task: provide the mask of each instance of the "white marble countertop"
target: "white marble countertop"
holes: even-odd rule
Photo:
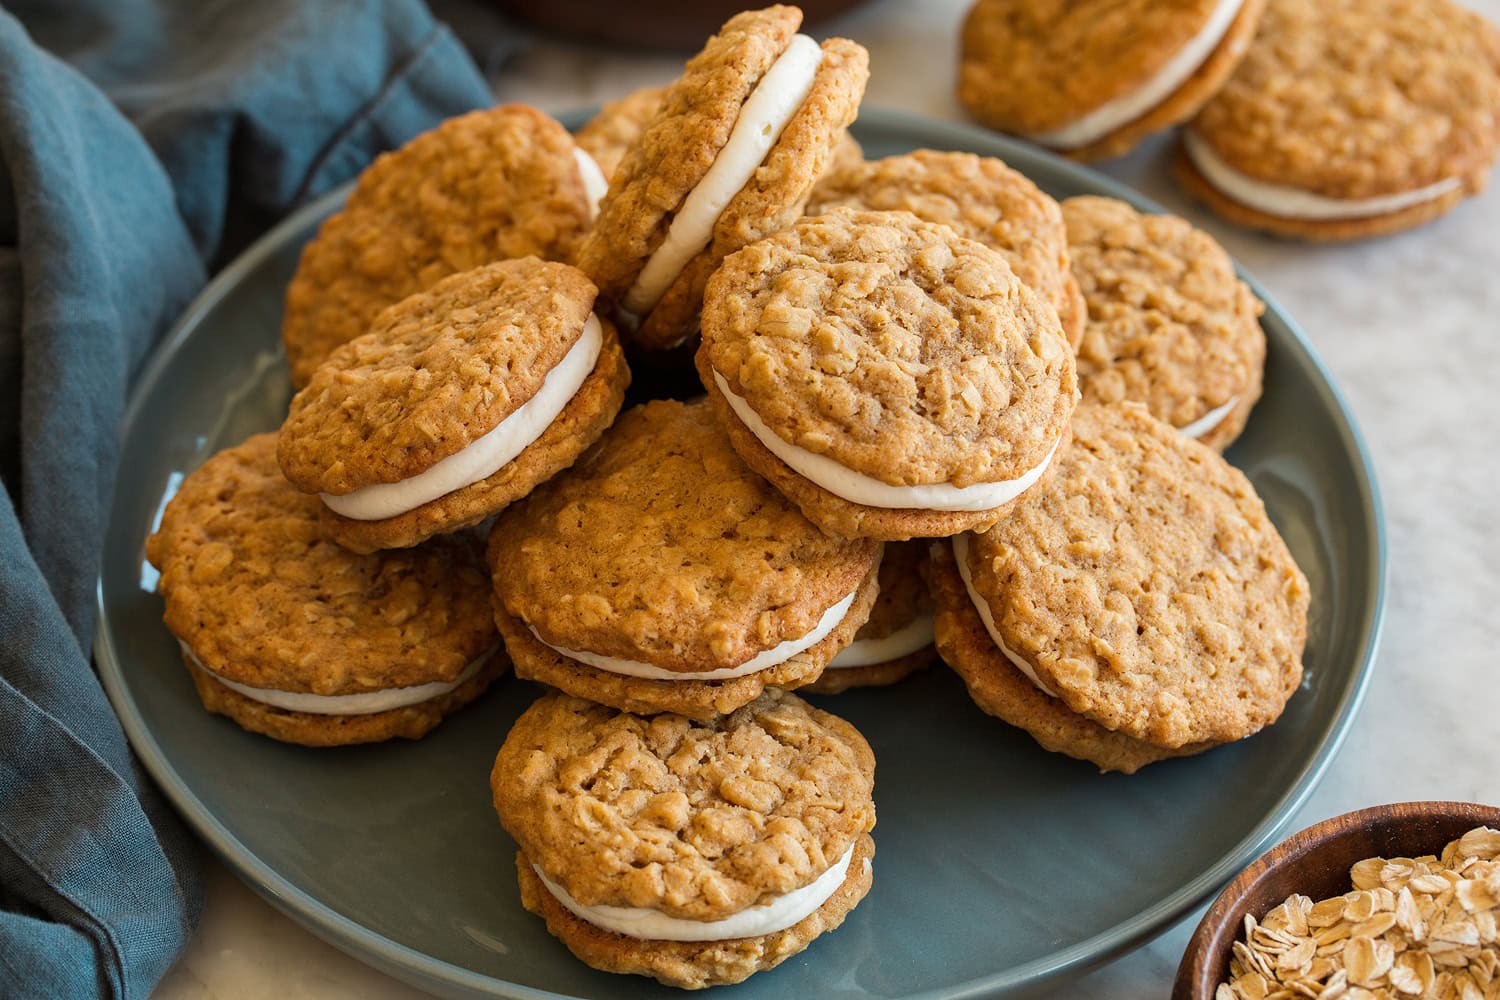
[[[1500,192],[1492,190],[1422,230],[1363,244],[1321,247],[1270,240],[1237,229],[1189,203],[1171,185],[1159,141],[1103,168],[1216,235],[1298,320],[1347,395],[1374,455],[1389,528],[1389,594],[1382,647],[1364,707],[1324,780],[1287,832],[1350,809],[1413,798],[1500,802],[1500,672],[1492,630],[1500,614],[1500,452],[1489,433],[1500,427],[1500,396],[1489,369],[1500,366]],[[360,964],[299,928],[212,862],[204,920],[195,940],[156,992],[158,1000],[229,998],[409,1000],[425,995]],[[963,120],[952,93],[957,27],[968,0],[878,0],[858,12],[817,28],[817,33],[851,36],[871,49],[873,74],[864,104]],[[635,87],[667,80],[680,68],[681,57],[625,55],[539,40],[494,73],[497,96],[557,111],[610,99]],[[1161,1000],[1168,992],[1184,945],[1200,914],[1196,913],[1146,947],[1047,996],[1077,1000]],[[1500,0],[1468,0],[1493,20],[1500,21]]]

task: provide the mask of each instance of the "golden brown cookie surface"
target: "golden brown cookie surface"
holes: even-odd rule
[[[501,517],[491,532],[490,557],[498,603],[556,646],[641,661],[670,670],[703,671],[735,667],[763,651],[811,632],[828,610],[856,591],[878,566],[880,545],[869,541],[841,541],[822,534],[774,489],[742,463],[702,399],[691,404],[660,400],[627,411],[599,444],[566,473],[544,485]]]
[[[667,714],[644,718],[559,694],[546,694],[518,719],[497,756],[490,779],[494,803],[501,822],[527,859],[582,906],[611,905],[649,908],[672,918],[713,921],[808,885],[835,865],[874,825],[873,784],[875,761],[868,744],[852,725],[787,693],[772,691],[730,715],[705,723]]]
[[[1055,307],[1073,343],[1084,317],[1075,308],[1076,291],[1069,269],[1067,237],[1059,205],[1027,178],[995,158],[966,153],[919,150],[912,153],[870,161],[830,173],[816,187],[805,211],[813,217],[836,207],[882,211],[907,211],[926,221],[947,225],[961,236],[985,244],[1003,256],[1017,277]]]
[[[1088,304],[1088,323],[1076,356],[1083,399],[1097,403],[1140,402],[1157,418],[1182,430],[1223,413],[1214,425],[1193,436],[1221,452],[1240,432],[1261,391],[1266,343],[1258,318],[1265,306],[1235,274],[1232,261],[1213,237],[1175,216],[1140,214],[1122,201],[1083,195],[1063,202],[1074,269]]]
[[[1026,498],[995,528],[970,538],[968,566],[976,592],[986,601],[1003,642],[1068,709],[1112,731],[1168,749],[1243,738],[1276,720],[1301,679],[1309,587],[1246,477],[1210,450],[1155,420],[1136,404],[1084,405],[1073,420],[1074,441],[1051,486]]]
[[[990,637],[956,569],[951,541],[942,540],[931,543],[932,555],[931,584],[936,603],[936,645],[943,658],[964,681],[975,704],[986,713],[1027,732],[1044,749],[1096,764],[1102,771],[1116,771],[1129,774],[1158,761],[1208,750],[1206,743],[1170,750],[1109,730],[1069,710],[1065,705],[1043,693],[1005,657]]]
[[[276,435],[265,433],[218,454],[186,478],[147,544],[147,555],[161,572],[159,588],[166,602],[165,622],[207,667],[226,678],[250,686],[321,695],[354,694],[452,679],[496,641],[487,600],[487,583],[479,544],[469,537],[442,538],[420,549],[372,556],[355,555],[322,538],[317,529],[318,499],[296,491],[283,479],[275,461]]]
[[[1222,0],[1137,0],[1123,4],[1109,0],[980,0],[970,10],[962,29],[958,97],[971,114],[992,128],[1029,137],[1044,136],[1072,125],[1111,102],[1127,98],[1152,82],[1202,31],[1211,29]],[[1241,0],[1216,44],[1187,77],[1153,107],[1088,139],[1066,143],[1040,138],[1078,160],[1094,160],[1121,155],[1146,136],[1191,117],[1220,88],[1244,56],[1261,17],[1264,0]]]
[[[1190,129],[1237,171],[1255,179],[1340,199],[1356,199],[1402,192],[1472,173],[1492,163],[1500,130],[1500,31],[1481,17],[1447,0],[1270,0],[1256,43],[1225,87],[1196,117]]]
[[[305,250],[287,292],[282,332],[294,384],[301,387],[335,347],[365,333],[379,311],[449,275],[499,259],[536,255],[548,259],[569,260],[590,223],[589,206],[567,131],[543,112],[521,105],[506,105],[453,118],[396,151],[380,156],[360,177],[344,209],[327,220]]]
[[[795,7],[777,6],[735,15],[689,63],[681,77],[667,88],[655,117],[620,160],[595,225],[579,250],[579,264],[598,284],[605,300],[622,304],[650,256],[660,246],[677,210],[708,173],[731,136],[744,104],[766,72],[787,49],[802,19]],[[646,347],[669,348],[689,336],[707,279],[725,255],[784,226],[800,214],[813,185],[825,171],[849,123],[854,119],[868,74],[868,55],[862,47],[841,38],[824,41],[821,58],[809,93],[787,123],[749,181],[721,210],[707,246],[692,258],[640,320],[632,337]]]

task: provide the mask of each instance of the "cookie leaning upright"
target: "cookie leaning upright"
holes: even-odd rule
[[[521,676],[542,681],[577,696],[641,714],[668,711],[702,719],[733,711],[755,699],[766,687],[795,688],[815,679],[865,622],[875,601],[881,546],[871,541],[838,541],[823,534],[736,455],[705,401],[688,404],[660,400],[629,411],[578,464],[499,517],[490,536],[489,561],[494,572],[495,618]]]
[[[503,827],[519,844],[516,863],[522,901],[582,961],[603,971],[651,976],[670,986],[697,988],[739,982],[804,950],[814,938],[839,926],[872,885],[874,756],[866,740],[848,723],[781,691],[769,691],[731,715],[703,724],[673,714],[642,718],[557,693],[542,697],[518,719],[497,756],[491,775],[492,800]]]
[[[926,221],[946,224],[961,236],[983,243],[1000,253],[1021,280],[1055,307],[1071,344],[1076,346],[1083,330],[1086,311],[1079,287],[1069,268],[1068,242],[1059,204],[1027,178],[998,159],[960,152],[921,150],[906,154],[862,162],[833,171],[816,186],[807,207],[807,215],[816,216],[838,207],[885,211],[907,211]]]
[[[294,386],[306,385],[315,369],[337,346],[364,334],[379,311],[451,274],[497,260],[530,256],[569,261],[590,223],[592,202],[573,140],[560,124],[535,108],[509,104],[452,118],[397,150],[381,155],[361,174],[343,209],[325,221],[303,252],[286,294],[282,333]]]
[[[1273,233],[1312,240],[1358,239],[1403,230],[1430,221],[1486,187],[1500,141],[1500,30],[1481,16],[1446,0],[1269,0],[1260,33],[1234,76],[1184,131],[1174,171],[1187,190],[1227,219]]]
[[[318,528],[318,500],[292,489],[277,469],[275,435],[265,433],[215,455],[186,477],[147,544],[147,556],[159,571],[167,627],[176,636],[200,697],[208,710],[228,716],[245,729],[285,741],[314,747],[423,736],[447,715],[476,698],[508,665],[492,625],[479,543],[467,535],[437,540],[411,551],[358,556],[323,538]]]
[[[1128,400],[1145,404],[1152,415],[1221,452],[1238,436],[1261,393],[1267,341],[1258,321],[1265,306],[1237,276],[1228,254],[1211,236],[1176,216],[1141,214],[1123,201],[1082,195],[1063,202],[1073,269],[1087,298],[1087,323],[1076,361],[1084,400],[1106,403]]]
[[[576,268],[531,258],[494,263],[450,277],[382,312],[369,333],[337,349],[293,400],[278,443],[278,459],[288,480],[301,491],[322,494],[324,526],[330,537],[356,552],[402,547],[479,523],[573,462],[609,425],[621,406],[630,376],[612,326],[593,313],[595,286]]]
[[[1096,160],[1123,154],[1145,137],[1191,117],[1225,82],[1244,55],[1256,31],[1264,0],[980,0],[970,10],[962,29],[958,100],[988,127],[1012,133],[1081,160]]]
[[[838,536],[890,539],[946,535],[993,524],[1026,492],[1045,480],[1066,447],[1069,421],[1077,396],[1073,356],[1054,309],[1018,279],[998,252],[908,213],[837,210],[798,223],[729,257],[708,285],[702,318],[698,371],[738,453],[824,530]]]
[[[1034,734],[1044,746],[1124,771],[1171,754],[1192,752],[1252,734],[1278,718],[1301,679],[1309,597],[1309,586],[1247,479],[1213,451],[1157,421],[1136,404],[1082,405],[1073,419],[1074,442],[1052,484],[1024,500],[993,530],[954,538],[952,562],[964,583],[935,586],[938,598],[937,643],[946,660],[964,677],[980,707]],[[986,632],[991,643],[973,641]]]
[[[649,348],[670,348],[691,335],[706,280],[726,255],[798,218],[815,181],[822,175],[846,127],[855,117],[868,75],[868,57],[863,47],[844,39],[829,39],[820,45],[797,31],[802,13],[795,7],[777,6],[736,15],[687,63],[683,75],[667,88],[658,112],[617,166],[597,222],[578,252],[578,264],[598,284],[602,297],[613,304],[631,339]]]

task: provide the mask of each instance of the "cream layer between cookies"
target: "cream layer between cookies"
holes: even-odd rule
[[[252,700],[288,711],[318,715],[345,716],[373,714],[416,705],[446,695],[474,677],[500,646],[498,642],[466,666],[454,680],[348,695],[323,695],[255,687],[232,681],[204,665],[184,642],[179,639],[179,645],[191,663],[219,683]]]
[[[1041,144],[1064,150],[1076,149],[1091,144],[1144,115],[1167,99],[1187,82],[1218,46],[1239,14],[1243,0],[1220,0],[1204,26],[1154,76],[1137,88],[1094,109],[1068,125],[1042,133],[1030,133],[1026,137]]]
[[[1031,665],[1007,646],[1001,637],[989,605],[974,588],[968,563],[969,541],[967,533],[952,537],[952,549],[959,573],[972,604],[978,613],[991,639],[1010,662],[1042,692],[1051,697],[1057,697],[1056,693],[1042,682]]]
[[[1202,417],[1183,427],[1179,428],[1179,432],[1188,437],[1196,439],[1205,435],[1217,427],[1234,408],[1240,398],[1236,395],[1231,397],[1227,402],[1211,410]]]
[[[900,629],[885,637],[870,639],[857,639],[838,653],[829,664],[829,669],[867,666],[889,662],[919,651],[934,642],[934,618],[931,613],[919,616]]]
[[[601,905],[586,906],[579,903],[559,885],[553,882],[534,864],[533,870],[551,894],[569,911],[586,922],[606,930],[636,939],[684,942],[712,941],[757,937],[783,930],[796,924],[823,905],[845,881],[854,850],[852,845],[834,865],[809,884],[718,920],[702,921],[672,917],[650,908]]]
[[[688,263],[708,245],[719,217],[731,200],[746,186],[779,136],[811,91],[822,57],[821,47],[809,36],[798,34],[762,77],[744,103],[729,138],[702,179],[687,195],[673,218],[663,242],[653,252],[623,299],[623,309],[638,317],[648,314]]]
[[[1205,140],[1188,130],[1183,133],[1184,148],[1190,160],[1207,182],[1222,193],[1240,204],[1265,214],[1283,218],[1313,220],[1338,220],[1364,218],[1398,211],[1437,199],[1458,189],[1462,182],[1460,178],[1450,178],[1428,186],[1389,195],[1358,199],[1338,199],[1315,194],[1298,188],[1264,182],[1239,172],[1222,159]]]
[[[584,187],[589,207],[589,218],[591,222],[597,217],[599,202],[608,191],[608,183],[595,159],[585,150],[580,147],[574,147],[574,155]]]
[[[542,435],[564,409],[595,368],[603,346],[603,332],[597,315],[591,315],[574,345],[546,375],[538,392],[483,436],[419,474],[394,483],[369,485],[344,495],[320,494],[324,504],[336,513],[355,520],[378,520],[394,517],[493,475]]]
[[[784,641],[737,666],[706,671],[677,671],[634,660],[557,646],[546,641],[534,627],[528,626],[537,640],[565,656],[607,672],[654,680],[696,680],[711,681],[726,680],[748,675],[783,663],[821,641],[844,619],[858,595],[858,588],[824,612],[812,630],[800,637]]]
[[[714,370],[714,382],[739,419],[766,448],[797,473],[832,494],[853,503],[884,509],[915,509],[937,511],[980,511],[999,507],[1015,499],[1040,480],[1050,463],[1059,443],[1055,443],[1041,462],[1016,479],[959,487],[945,483],[908,486],[894,486],[846,467],[825,456],[808,451],[783,439],[767,426],[746,400],[734,393],[722,375]]]

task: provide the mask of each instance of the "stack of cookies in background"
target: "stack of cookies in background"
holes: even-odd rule
[[[506,672],[549,686],[503,740],[490,778],[494,809],[514,839],[521,902],[587,964],[691,988],[738,981],[784,960],[842,922],[872,884],[874,753],[854,726],[790,693],[892,684],[943,656],[983,710],[1029,733],[1042,747],[1123,772],[1246,737],[1275,721],[1300,682],[1309,588],[1247,479],[1221,458],[1259,398],[1266,348],[1256,300],[1215,241],[1183,222],[1096,197],[1058,203],[999,160],[927,149],[867,163],[849,136],[869,71],[860,45],[801,36],[797,8],[774,7],[733,17],[671,85],[622,98],[573,138],[534,108],[501,107],[457,118],[377,161],[306,249],[288,292],[283,334],[297,392],[281,430],[219,453],[186,479],[149,544],[171,628],[206,707],[269,737],[316,746],[422,736]]]
[[[1431,221],[1486,187],[1500,140],[1500,29],[1449,0],[1176,0],[1124,3],[1108,0],[977,0],[962,27],[958,99],[980,122],[1088,162],[1125,154],[1147,135],[1181,124],[1173,172],[1186,191],[1230,221],[1276,234],[1311,240],[1352,240],[1399,231]]]

